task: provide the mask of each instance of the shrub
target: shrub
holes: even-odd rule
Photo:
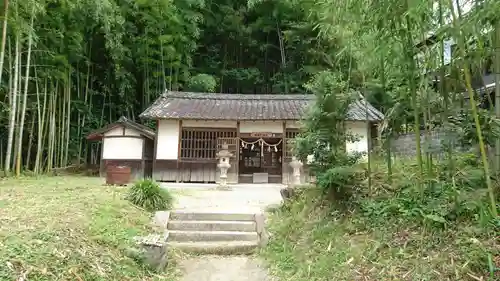
[[[145,179],[137,182],[131,187],[128,193],[127,198],[131,203],[144,209],[148,211],[152,211],[165,210],[171,209],[173,204],[173,198],[169,191],[165,189],[160,187],[160,185],[153,180],[149,179]]]
[[[460,223],[477,223],[481,227],[487,227],[494,219],[489,213],[488,196],[483,171],[480,167],[476,156],[468,153],[455,153],[453,160],[453,166],[449,166],[449,159],[437,159],[432,163],[430,175],[423,179],[424,188],[421,192],[416,185],[419,166],[414,158],[393,161],[393,168],[392,183],[387,185],[386,178],[378,176],[382,173],[387,173],[384,165],[379,165],[377,158],[372,164],[375,174],[372,178],[373,186],[371,195],[360,199],[357,203],[366,217],[370,218],[371,222],[381,222],[393,219],[411,221],[417,224],[437,229],[443,226],[452,227]]]
[[[344,128],[350,104],[359,98],[360,94],[349,87],[344,81],[340,74],[331,72],[320,72],[306,86],[316,97],[315,105],[311,110],[303,122],[304,130],[295,139],[294,153],[304,162],[311,154],[314,160],[309,162],[310,172],[316,176],[318,186],[327,194],[338,203],[348,203],[365,178],[362,171],[355,166],[363,155],[358,153],[346,153],[346,142],[352,142],[358,139]]]
[[[215,89],[217,85],[217,82],[215,78],[211,75],[201,73],[203,74],[198,74],[194,76],[190,77],[187,83],[187,90],[197,92],[211,92],[209,93],[215,92]]]

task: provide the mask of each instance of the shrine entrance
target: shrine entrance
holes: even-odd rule
[[[240,138],[239,157],[239,183],[282,183],[283,142],[283,138],[267,138],[249,137],[247,138]]]

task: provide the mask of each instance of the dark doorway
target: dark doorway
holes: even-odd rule
[[[254,181],[255,174],[261,174],[268,177],[268,182],[273,183],[281,183],[282,179],[282,170],[283,146],[281,138],[268,138],[264,139],[252,138],[245,138],[240,140],[239,163],[240,182],[245,183],[253,183]]]

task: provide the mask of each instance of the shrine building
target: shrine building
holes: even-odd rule
[[[152,166],[152,178],[158,181],[169,182],[188,182],[211,183],[219,181],[217,153],[225,147],[233,155],[229,158],[228,183],[290,183],[293,171],[289,165],[292,159],[290,142],[300,131],[299,121],[303,118],[306,110],[314,101],[314,95],[252,95],[179,92],[167,91],[139,116],[143,118],[157,120],[157,125]],[[346,129],[358,136],[359,140],[353,143],[346,143],[346,150],[351,151],[368,151],[368,139],[377,135],[375,124],[383,120],[383,114],[362,100],[358,100],[351,105],[346,122]],[[307,165],[304,164],[303,181],[307,181]],[[367,127],[366,116],[372,126]]]

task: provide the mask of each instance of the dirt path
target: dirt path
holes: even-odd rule
[[[201,256],[183,261],[181,265],[185,273],[181,280],[182,281],[271,281],[267,273],[267,269],[251,257],[245,256],[232,256],[228,257],[216,256]]]

